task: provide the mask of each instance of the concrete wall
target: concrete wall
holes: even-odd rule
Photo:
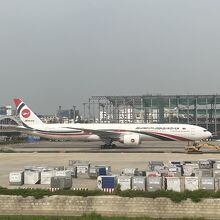
[[[220,199],[205,199],[199,203],[195,203],[190,200],[189,199],[180,203],[173,203],[170,199],[164,198],[151,199],[149,198],[124,198],[116,196],[83,197],[73,196],[52,196],[37,200],[32,197],[23,198],[20,196],[6,196],[2,195],[0,198],[0,215],[54,215],[58,216],[61,215],[65,216],[70,215],[81,215],[84,213],[88,213],[95,212],[102,215],[114,216],[135,216],[164,217],[170,218],[175,217],[203,217],[209,219],[220,219]]]

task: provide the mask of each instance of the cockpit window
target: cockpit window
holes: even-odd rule
[[[209,131],[206,129],[202,131],[207,132]]]

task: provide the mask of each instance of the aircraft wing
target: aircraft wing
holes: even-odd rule
[[[80,130],[86,132],[88,132],[92,134],[94,134],[98,136],[102,139],[109,139],[109,138],[114,140],[118,140],[120,138],[121,134],[119,133],[117,133],[109,131],[100,130],[88,129],[81,128],[65,127],[69,129]]]

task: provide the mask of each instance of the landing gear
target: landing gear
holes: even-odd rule
[[[110,140],[106,140],[108,141],[105,141],[105,144],[101,145],[101,149],[112,149],[116,148],[116,145],[112,143],[114,141]]]
[[[116,145],[114,144],[109,144],[111,145],[105,144],[103,145],[101,145],[101,149],[112,149],[116,148]]]

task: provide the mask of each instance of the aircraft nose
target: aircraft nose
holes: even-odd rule
[[[213,136],[211,132],[208,132],[207,136],[209,137],[207,138],[212,138]]]

